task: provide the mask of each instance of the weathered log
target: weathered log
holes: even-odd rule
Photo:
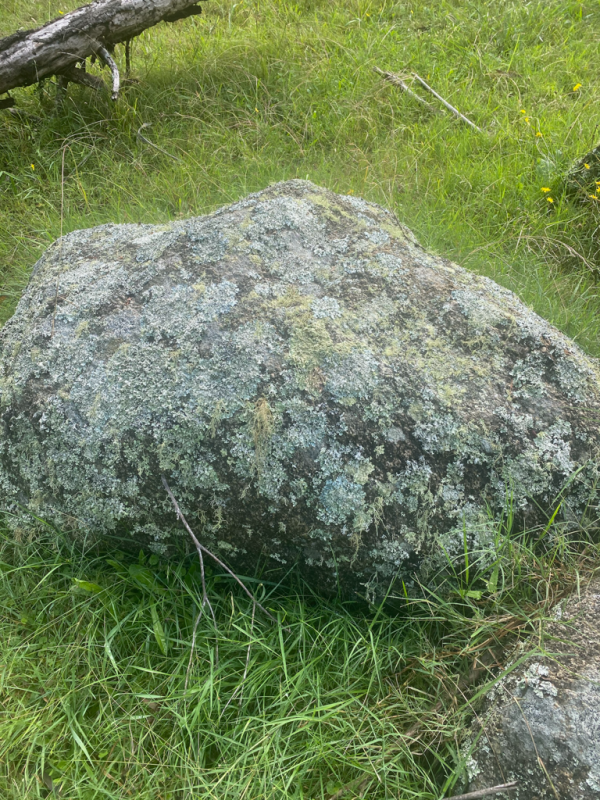
[[[30,85],[50,75],[64,75],[70,80],[91,85],[95,82],[83,77],[83,70],[78,70],[75,65],[90,56],[99,54],[102,47],[111,50],[116,44],[124,42],[162,21],[172,22],[201,12],[196,0],[96,0],[36,29],[19,32],[0,40],[0,95],[14,88]]]

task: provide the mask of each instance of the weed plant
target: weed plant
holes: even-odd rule
[[[0,322],[9,318],[40,252],[62,232],[108,222],[158,222],[206,212],[277,180],[299,177],[387,205],[432,249],[501,282],[595,355],[600,354],[596,201],[574,202],[561,195],[561,177],[572,161],[595,144],[600,80],[600,8],[573,0],[436,0],[426,3],[363,0],[207,0],[203,17],[156,27],[134,41],[135,83],[125,86],[119,102],[73,85],[61,109],[56,109],[54,84],[14,91],[20,113],[0,112]],[[280,621],[273,625],[227,577],[212,571],[208,586],[217,621],[202,615],[193,639],[201,590],[196,562],[164,563],[151,556],[80,551],[55,531],[22,531],[21,542],[3,533],[0,548],[0,795],[8,800],[31,798],[178,800],[185,798],[343,800],[354,797],[433,800],[460,790],[464,766],[463,735],[498,660],[519,659],[519,641],[544,648],[542,623],[554,603],[588,576],[599,560],[590,529],[570,533],[554,520],[544,531],[517,532],[508,518],[497,526],[497,561],[483,569],[477,553],[469,552],[427,588],[394,589],[385,606],[370,608],[336,599],[314,598],[305,586],[276,587],[253,580],[247,583]],[[432,114],[374,73],[373,68],[418,73],[486,132],[481,136],[448,114]],[[80,0],[4,0],[0,9],[0,35],[44,22],[78,5]]]

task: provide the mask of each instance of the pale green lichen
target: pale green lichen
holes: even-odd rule
[[[470,734],[462,748],[471,791],[484,790],[499,783],[516,781],[515,796],[522,800],[595,800],[598,796],[598,759],[600,755],[598,732],[600,721],[600,642],[599,638],[600,598],[598,581],[594,580],[589,586],[583,585],[555,611],[551,620],[540,621],[532,653],[532,642],[522,641],[509,664],[503,666],[502,675],[479,704]]]
[[[597,364],[503,288],[426,253],[388,211],[357,198],[340,197],[300,180],[275,186],[207,216],[166,225],[109,225],[68,235],[49,248],[35,268],[30,285],[0,339],[0,482],[4,504],[19,517],[23,506],[71,531],[96,536],[118,533],[165,551],[182,535],[159,480],[164,471],[188,516],[208,542],[246,573],[259,562],[276,571],[296,563],[316,586],[372,592],[399,571],[408,578],[422,560],[434,558],[441,542],[447,553],[461,553],[465,524],[472,544],[493,548],[489,514],[500,513],[510,486],[516,510],[531,519],[566,486],[565,507],[577,515],[589,500],[598,478],[600,382]]]

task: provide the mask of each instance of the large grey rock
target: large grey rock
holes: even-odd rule
[[[389,211],[355,198],[338,196],[304,181],[281,183],[208,216],[162,225],[107,225],[70,234],[54,244],[37,264],[29,286],[0,339],[0,481],[5,505],[18,515],[23,507],[64,529],[96,538],[115,533],[163,549],[184,533],[174,516],[159,477],[164,472],[189,519],[204,539],[243,574],[262,566],[281,574],[297,563],[316,589],[330,590],[337,585],[363,593],[387,584],[398,571],[405,578],[444,549],[451,554],[462,552],[464,527],[474,547],[493,548],[492,517],[500,512],[511,492],[515,511],[533,523],[537,507],[550,510],[555,496],[566,484],[564,509],[580,514],[598,477],[600,386],[599,365],[502,287],[424,251]]]
[[[481,733],[475,752],[469,762],[471,777],[470,789],[478,790],[516,779],[519,788],[509,796],[519,800],[595,800],[600,799],[600,582],[596,581],[579,596],[575,596],[562,608],[556,608],[557,621],[546,627],[545,648],[553,657],[535,656],[527,661],[495,687],[479,716],[476,732]]]

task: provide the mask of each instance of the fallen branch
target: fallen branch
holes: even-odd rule
[[[454,795],[446,800],[476,800],[506,791],[514,791],[517,787],[517,781],[512,782],[485,789],[483,789],[459,795]]]
[[[72,66],[64,70],[59,76],[60,77],[66,78],[67,82],[72,82],[86,86],[95,90],[100,90],[106,88],[101,78],[92,75],[88,73],[82,68]]]
[[[112,89],[111,100],[117,101],[120,87],[120,77],[118,68],[116,63],[108,51],[104,46],[100,46],[97,52],[104,64],[110,68],[112,76]]]
[[[413,72],[413,77],[427,90],[432,94],[449,110],[456,116],[461,119],[471,127],[479,132],[483,134],[485,132],[477,126],[448,102],[431,87],[417,74]]]
[[[97,53],[103,48],[110,50],[117,44],[125,42],[162,21],[171,22],[201,13],[196,0],[112,0],[97,0],[66,14],[36,29],[19,32],[0,40],[0,95],[14,88],[31,85],[46,77],[63,74],[70,78],[67,73],[75,68],[75,64]],[[77,75],[79,83],[85,83],[78,70]],[[113,69],[113,98],[115,93],[115,74]]]
[[[397,74],[390,72],[384,71],[377,67],[374,67],[374,71],[382,76],[387,81],[400,88],[411,97],[426,107],[431,111],[438,114],[438,110],[408,87],[404,80]]]

